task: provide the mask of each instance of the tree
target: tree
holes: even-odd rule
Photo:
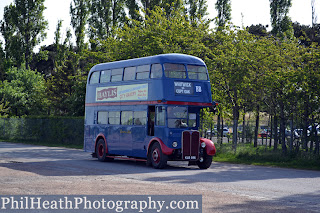
[[[88,10],[89,4],[89,0],[73,0],[70,4],[70,5],[71,24],[74,29],[75,34],[76,38],[76,43],[78,50],[78,52],[81,52],[85,47],[85,36],[86,26],[89,14],[89,8]]]
[[[7,117],[9,113],[10,107],[9,109],[8,102],[6,102],[2,99],[0,102],[0,118]]]
[[[320,44],[320,24],[315,24],[311,27],[307,25],[301,25],[300,23],[296,22],[294,22],[293,25],[294,32],[294,36],[299,40],[301,44],[306,46],[308,47],[312,45],[312,43],[317,42],[315,43]]]
[[[254,35],[261,37],[268,36],[269,32],[268,34],[266,27],[268,26],[264,26],[261,24],[257,24],[259,25],[252,25],[249,27],[247,27],[248,32]]]
[[[4,12],[4,20],[0,22],[1,26],[0,29],[3,36],[5,40],[5,50],[8,58],[12,60],[14,65],[20,66],[24,61],[27,68],[29,67],[34,47],[42,42],[46,36],[45,30],[46,30],[48,23],[44,20],[43,11],[45,10],[44,3],[45,0],[15,0],[13,4],[5,7]]]
[[[128,10],[129,8],[129,16],[134,19],[140,20],[138,12],[139,8],[135,1],[136,0],[102,0],[104,1],[96,0],[92,0],[89,9],[89,16],[88,20],[89,26],[89,36],[92,49],[96,48],[100,40],[103,40],[111,36],[115,36],[115,32],[117,28],[122,26],[127,20],[125,12],[125,4],[129,5]]]
[[[7,71],[7,80],[3,81],[0,87],[0,97],[7,101],[10,107],[9,114],[14,116],[35,115],[46,113],[47,105],[47,98],[45,92],[45,81],[42,75],[36,72],[25,68],[22,64],[21,68],[12,68]]]
[[[250,72],[252,66],[251,57],[254,44],[254,36],[243,30],[232,29],[227,27],[225,31],[218,31],[210,35],[210,39],[208,44],[211,50],[212,54],[206,62],[211,76],[213,99],[226,106],[231,111],[233,122],[233,139],[232,137],[234,151],[236,150],[237,144],[238,124],[240,111],[244,105],[246,98],[250,93],[248,95],[248,80],[251,77]]]
[[[139,11],[140,10],[139,3],[137,0],[126,0],[126,5],[128,9],[129,17],[129,19],[132,19],[138,21],[142,21],[142,19],[141,15]]]
[[[0,43],[0,81],[3,81],[4,80],[5,70],[6,65],[5,52],[3,50],[1,40]]]
[[[193,23],[195,24],[204,20],[205,20],[205,16],[208,15],[207,8],[208,8],[206,0],[186,0],[186,13],[190,18],[191,23]]]
[[[216,18],[216,23],[218,26],[218,28],[224,27],[227,23],[227,22],[231,20],[231,1],[229,0],[217,0],[215,7],[218,12],[217,19]]]
[[[317,21],[317,16],[315,10],[315,0],[311,0],[312,15],[312,26],[313,28],[316,23]]]
[[[209,27],[205,24],[199,24],[197,28],[193,27],[186,16],[179,12],[179,10],[171,12],[169,20],[166,16],[166,13],[163,8],[157,7],[152,11],[150,11],[150,16],[146,17],[142,23],[136,21],[134,26],[130,26],[126,25],[117,32],[117,38],[103,41],[102,49],[105,52],[112,50],[111,58],[117,60],[133,58],[173,52],[178,53],[184,53],[193,55],[203,57],[207,54],[206,48],[202,42],[208,33]]]
[[[142,6],[143,4],[143,8],[145,12],[146,17],[147,16],[150,16],[150,13],[156,6],[160,6],[161,0],[141,0]]]
[[[292,5],[291,0],[269,0],[270,2],[270,8],[271,22],[272,28],[273,28],[271,32],[274,36],[282,38],[286,37],[290,39],[293,37],[293,30],[290,18],[288,17],[289,9]]]

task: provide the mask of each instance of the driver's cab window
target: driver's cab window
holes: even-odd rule
[[[188,111],[187,107],[169,107],[167,108],[168,120],[168,127],[171,128],[187,128],[188,126]],[[194,117],[192,116],[191,116],[192,118]]]

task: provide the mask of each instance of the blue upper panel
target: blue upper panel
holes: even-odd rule
[[[100,71],[137,66],[155,64],[160,64],[162,65],[167,63],[174,64],[193,65],[206,67],[204,62],[199,58],[192,56],[181,54],[163,54],[160,55],[107,63],[100,64],[96,65],[90,70],[87,87],[86,100],[87,104],[115,102],[122,101],[122,102],[139,101],[155,101],[162,100],[162,103],[168,101],[175,102],[212,103],[210,80],[205,80],[191,79],[187,76],[184,78],[167,78],[164,73],[163,66],[162,67],[162,78],[150,78],[138,80],[121,81],[104,83],[89,84],[91,74],[96,71]]]
[[[153,64],[158,63],[162,64],[167,63],[178,63],[196,65],[205,65],[205,64],[202,59],[198,58],[198,57],[182,54],[171,53],[169,54],[164,54],[139,58],[126,60],[104,63],[96,65],[90,70],[89,75],[90,76],[92,72],[102,70],[120,68],[143,65],[148,64]]]

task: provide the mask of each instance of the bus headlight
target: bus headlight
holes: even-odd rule
[[[178,145],[178,142],[174,141],[172,144],[172,145],[175,149]]]
[[[205,142],[202,142],[201,145],[202,148],[205,148],[206,146]]]

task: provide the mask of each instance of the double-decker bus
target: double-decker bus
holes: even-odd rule
[[[207,70],[205,63],[197,57],[181,54],[164,54],[153,56],[99,64],[94,66],[89,72],[86,91],[85,116],[84,150],[92,153],[92,157],[97,157],[99,161],[110,161],[120,156],[144,161],[155,168],[164,168],[168,161],[188,161],[193,165],[198,165],[202,170],[211,166],[212,158],[216,151],[214,144],[211,140],[200,137],[199,130],[201,109],[214,106],[211,95],[211,88]]]

